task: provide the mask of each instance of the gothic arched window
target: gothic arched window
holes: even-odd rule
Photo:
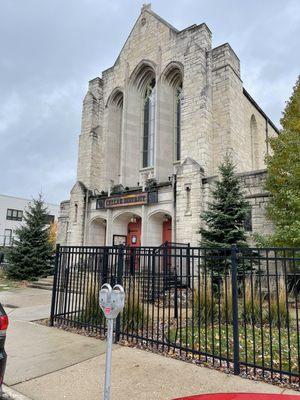
[[[143,168],[153,166],[154,162],[154,148],[155,126],[155,99],[156,95],[155,84],[156,84],[155,79],[152,79],[146,87],[144,96],[143,115],[143,160],[142,164]]]
[[[178,162],[181,158],[181,108],[182,88],[182,84],[181,84],[175,88],[175,105],[174,110],[175,114],[174,118],[175,124],[174,122],[175,149],[175,158]]]
[[[123,111],[123,93],[119,88],[115,88],[109,97],[107,105],[108,113],[108,133],[110,140],[107,141],[107,154],[111,155],[106,160],[106,174],[107,182],[113,181],[117,184],[123,171],[123,160],[121,152],[123,137],[122,133]]]

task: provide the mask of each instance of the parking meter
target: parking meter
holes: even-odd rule
[[[99,303],[102,310],[107,320],[107,340],[106,363],[105,383],[104,392],[104,400],[110,400],[110,383],[111,361],[112,348],[113,336],[113,325],[114,321],[122,310],[123,310],[125,302],[125,295],[123,287],[120,285],[116,285],[112,288],[110,284],[107,283],[102,285],[99,295]]]
[[[101,287],[99,299],[100,303],[100,306],[103,311],[105,316],[108,320],[112,319],[116,319],[118,315],[124,307],[125,297],[124,288],[120,285],[115,285],[112,289],[109,284],[105,284]]]

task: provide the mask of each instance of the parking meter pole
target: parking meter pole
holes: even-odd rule
[[[125,303],[125,295],[124,290],[122,286],[118,284],[112,288],[110,284],[106,283],[101,286],[99,296],[99,303],[102,310],[107,320],[107,339],[106,362],[105,382],[104,391],[104,400],[110,400],[110,385],[111,363],[112,352],[113,334],[113,329],[114,321],[118,317],[119,313],[123,310]]]
[[[104,400],[110,400],[110,385],[111,365],[112,350],[113,336],[113,319],[108,319],[107,321],[108,325],[107,336],[107,341],[106,362],[105,383],[104,392]]]

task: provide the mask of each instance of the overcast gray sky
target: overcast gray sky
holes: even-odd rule
[[[137,17],[144,1],[127,0],[0,0],[0,158],[1,164],[0,193],[25,197],[35,196],[42,190],[47,201],[57,203],[69,197],[69,192],[76,178],[77,143],[80,126],[82,99],[86,91],[88,80],[100,75],[102,71],[113,64]],[[300,59],[300,0],[184,0],[153,0],[152,9],[177,28],[182,29],[194,23],[206,22],[213,34],[213,46],[229,42],[241,60],[242,76],[245,87],[274,122],[278,124],[285,102],[288,98],[299,73]]]

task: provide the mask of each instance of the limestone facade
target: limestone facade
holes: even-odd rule
[[[136,224],[141,245],[160,245],[165,238],[176,242],[197,245],[200,239],[198,232],[202,222],[200,217],[207,204],[208,189],[218,171],[218,167],[227,151],[231,153],[252,206],[252,230],[263,233],[270,230],[272,226],[265,220],[264,211],[268,196],[263,189],[265,174],[264,158],[268,151],[267,138],[277,134],[277,129],[243,87],[240,72],[240,61],[228,43],[212,49],[212,34],[206,24],[193,25],[180,32],[152,11],[150,5],[144,5],[139,16],[114,65],[89,82],[88,91],[83,101],[82,126],[79,141],[77,181],[71,191],[70,200],[62,202],[59,223],[58,242],[62,244],[79,245],[111,245],[122,237],[127,237]],[[137,201],[140,193],[144,201]]]

